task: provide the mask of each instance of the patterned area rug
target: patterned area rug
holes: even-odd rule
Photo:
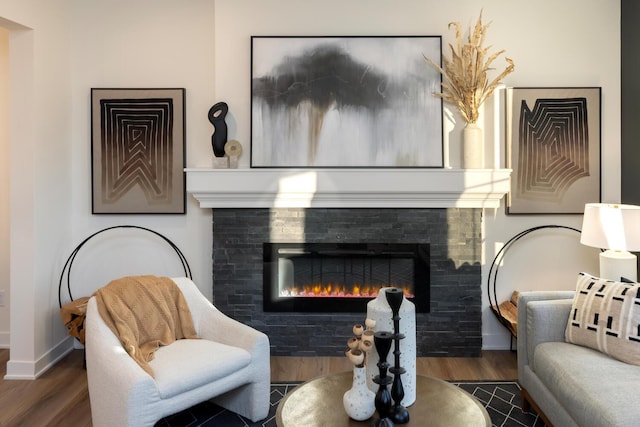
[[[520,390],[518,384],[512,381],[505,382],[452,382],[457,386],[471,394],[483,404],[489,413],[494,427],[544,427],[544,424],[534,412],[523,413],[520,407]],[[257,423],[253,423],[245,418],[223,409],[211,402],[207,401],[174,415],[164,418],[157,423],[155,427],[276,427],[275,416],[278,404],[287,393],[298,385],[298,383],[276,383],[271,385],[271,407],[268,417],[264,420]]]
[[[472,395],[484,405],[492,421],[493,427],[545,427],[544,422],[539,418],[535,412],[531,412],[523,413],[521,407],[520,388],[516,382],[510,381],[508,382],[452,382]]]

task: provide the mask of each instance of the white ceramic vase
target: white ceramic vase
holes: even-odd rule
[[[463,142],[462,146],[463,150],[463,168],[468,169],[480,169],[484,168],[484,154],[483,129],[474,123],[469,123],[464,127],[463,134]]]
[[[415,305],[404,297],[399,310],[400,320],[399,324],[400,332],[405,338],[400,340],[400,365],[407,371],[401,376],[404,392],[404,396],[401,403],[406,408],[416,401],[416,328]],[[386,299],[385,290],[390,288],[382,288],[377,297],[367,303],[367,318],[376,320],[376,331],[388,331],[394,333],[393,316],[391,308]],[[374,346],[367,356],[367,384],[371,391],[377,391],[379,386],[373,382],[373,378],[379,374],[378,362],[379,356]],[[395,343],[393,343],[387,358],[390,368],[394,366],[394,352]],[[390,377],[394,375],[389,372]]]
[[[343,402],[345,410],[349,417],[357,421],[363,421],[372,417],[375,411],[375,393],[369,389],[367,385],[366,368],[354,366],[353,375],[353,381],[352,388],[343,394]]]

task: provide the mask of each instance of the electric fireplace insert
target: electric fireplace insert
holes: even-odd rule
[[[429,245],[408,243],[393,244],[385,243],[263,243],[263,308],[265,312],[366,312],[366,304],[376,296],[382,287],[394,287],[403,289],[406,297],[415,304],[416,312],[429,312]]]

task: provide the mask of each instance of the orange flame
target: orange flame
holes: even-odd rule
[[[363,285],[359,284],[353,284],[350,288],[346,285],[340,285],[332,283],[325,284],[315,283],[304,286],[295,285],[290,288],[281,290],[281,296],[296,297],[321,297],[325,296],[338,297],[361,297],[371,298],[376,297],[382,287],[394,287],[403,289],[406,298],[414,298],[411,285],[385,284],[376,285],[368,284]]]

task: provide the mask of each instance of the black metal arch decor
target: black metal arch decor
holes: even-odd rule
[[[511,332],[513,340],[514,335],[510,325],[501,311],[500,306],[497,301],[497,296],[496,287],[500,262],[503,260],[510,247],[524,237],[534,232],[545,229],[564,229],[574,231],[580,234],[581,230],[569,226],[559,225],[542,225],[540,226],[533,227],[520,232],[507,241],[503,247],[498,252],[494,258],[489,270],[487,281],[487,293],[491,310],[501,324]]]
[[[66,274],[66,284],[67,292],[71,301],[73,301],[73,297],[71,291],[71,285],[70,281],[71,271],[74,262],[77,255],[83,246],[89,241],[96,236],[111,230],[118,229],[135,229],[145,231],[153,234],[159,237],[167,243],[175,252],[178,256],[184,270],[185,276],[192,279],[192,275],[190,267],[184,255],[181,251],[170,239],[158,232],[144,227],[132,225],[118,225],[105,228],[92,234],[83,240],[72,252],[66,261],[60,276],[58,294],[59,306],[62,307],[62,291],[64,279]]]

